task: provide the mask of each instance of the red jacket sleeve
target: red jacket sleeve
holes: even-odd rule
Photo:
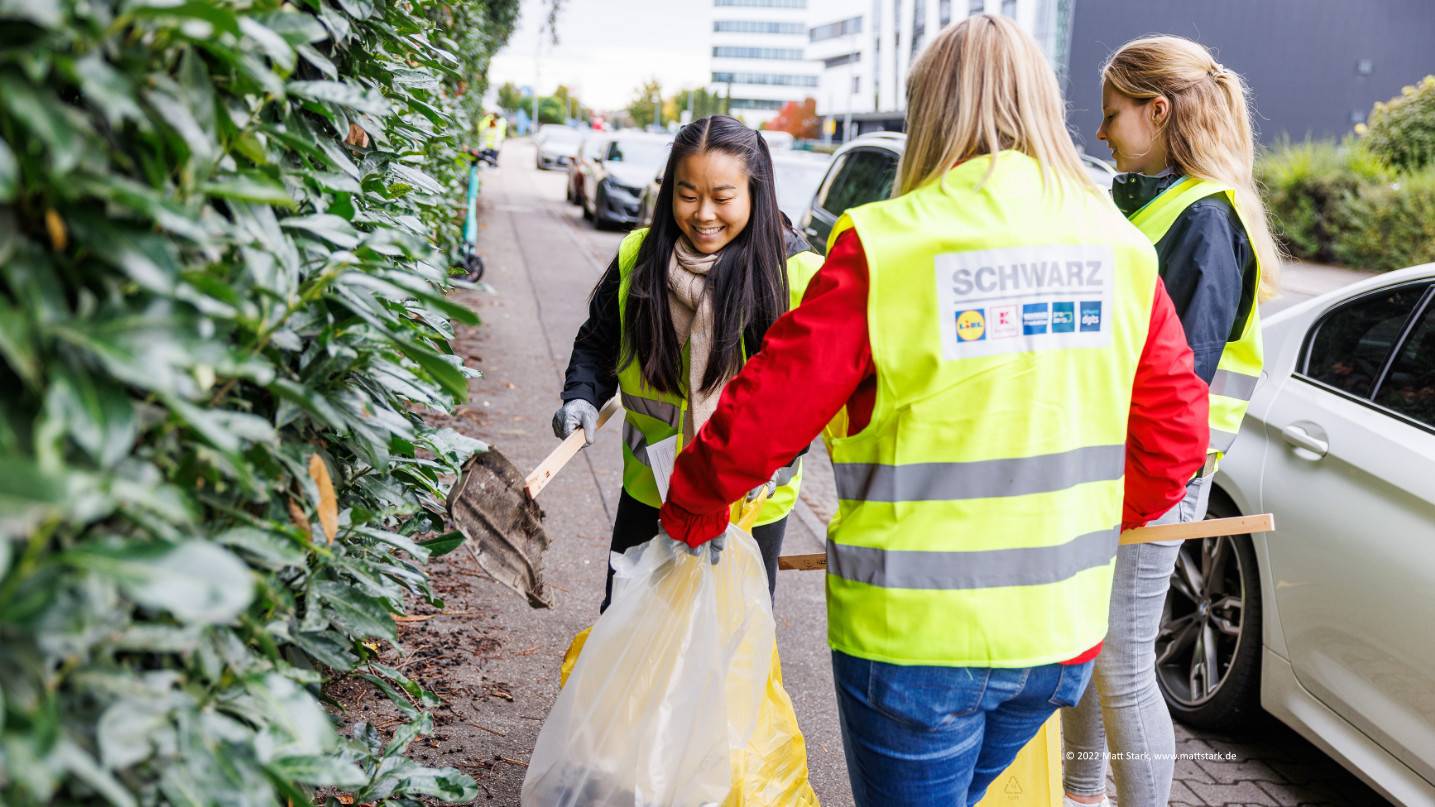
[[[1183,499],[1186,485],[1203,466],[1209,441],[1208,388],[1194,372],[1193,355],[1164,284],[1158,280],[1147,339],[1134,380],[1128,426],[1123,517],[1123,529],[1140,527],[1164,514]]]
[[[801,304],[771,325],[760,350],[725,387],[714,414],[677,458],[668,498],[660,513],[661,524],[672,537],[696,546],[723,532],[729,520],[729,506],[802,452],[849,399],[860,384],[874,372],[866,318],[868,283],[866,262],[856,231],[848,230],[838,238],[824,264],[811,281]]]

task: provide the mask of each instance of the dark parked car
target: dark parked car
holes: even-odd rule
[[[585,217],[590,218],[597,227],[635,224],[638,218],[640,197],[643,189],[667,158],[671,137],[634,131],[620,131],[612,135],[595,163],[590,181],[584,185],[582,203]]]
[[[600,130],[589,130],[585,136],[568,168],[568,179],[566,195],[567,202],[577,205],[583,205],[586,197],[585,188],[592,187],[592,178],[598,160],[611,137],[611,133]]]
[[[899,160],[905,147],[905,134],[893,132],[878,132],[860,136],[838,149],[824,178],[800,222],[800,226],[815,250],[825,255],[827,239],[839,216],[849,208],[890,197],[894,185]],[[1082,162],[1092,180],[1102,187],[1110,187],[1115,172],[1109,164],[1088,155],[1082,155]]]
[[[800,221],[831,161],[831,156],[799,151],[775,151],[772,155],[775,187],[779,209],[795,223]],[[664,162],[642,194],[637,226],[650,226],[653,218],[654,208],[663,178]]]

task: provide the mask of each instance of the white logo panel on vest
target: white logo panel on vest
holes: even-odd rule
[[[1112,248],[1101,245],[1049,245],[939,254],[933,259],[944,355],[948,360],[1060,348],[1100,348],[1110,344],[1116,260]]]

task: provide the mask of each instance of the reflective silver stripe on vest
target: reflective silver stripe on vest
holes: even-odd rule
[[[1251,399],[1260,378],[1236,372],[1217,369],[1210,386],[1210,394],[1247,401]]]
[[[973,551],[935,551],[887,550],[827,542],[828,573],[843,579],[885,588],[940,590],[953,590],[1048,584],[1065,580],[1085,570],[1106,565],[1116,556],[1120,528],[1113,528],[1079,536],[1064,544],[1054,546]]]
[[[625,392],[621,392],[621,401],[624,408],[629,411],[641,414],[658,420],[675,427],[679,426],[679,408],[675,405],[667,402],[644,398]]]
[[[894,465],[854,463],[833,463],[839,499],[883,502],[956,500],[1027,495],[1065,489],[1083,483],[1121,479],[1124,473],[1125,445],[1103,445],[1085,447],[1062,453],[1028,457],[965,462]]]
[[[623,437],[625,442],[638,462],[645,466],[650,466],[646,451],[647,444],[645,436],[638,428],[625,420],[624,424]]]
[[[1236,433],[1227,432],[1215,429],[1210,429],[1209,447],[1224,454],[1228,452],[1235,441],[1237,437]]]

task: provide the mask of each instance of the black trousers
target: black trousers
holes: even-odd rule
[[[658,531],[658,510],[639,501],[622,490],[618,506],[611,541],[611,551],[621,553],[654,537]],[[752,534],[761,553],[767,577],[770,596],[774,594],[778,562],[785,530],[786,518],[770,524],[754,527]],[[607,572],[604,598],[599,612],[606,610],[611,601],[614,572],[609,564]]]

